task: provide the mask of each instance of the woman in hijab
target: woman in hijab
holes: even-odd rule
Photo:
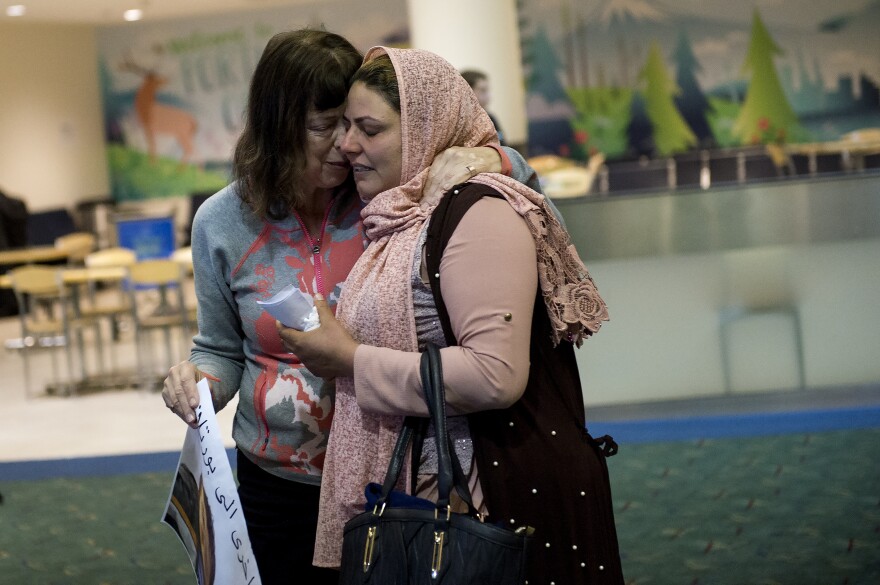
[[[359,195],[368,202],[362,213],[369,244],[344,283],[335,318],[319,298],[320,328],[306,333],[280,328],[284,343],[316,374],[336,379],[336,411],[324,466],[315,565],[332,567],[340,564],[343,523],[364,509],[363,485],[383,479],[404,415],[427,416],[419,375],[420,351],[428,341],[440,344],[449,414],[451,432],[476,504],[491,522],[536,528],[527,571],[531,583],[623,583],[604,456],[613,452],[611,441],[594,440],[585,430],[584,405],[573,348],[598,329],[607,316],[606,307],[567,235],[541,195],[499,174],[482,173],[445,195],[475,201],[463,214],[444,249],[427,237],[431,222],[446,220],[433,214],[438,203],[422,199],[427,171],[436,154],[450,146],[482,146],[497,141],[493,125],[467,84],[449,63],[429,52],[378,47],[371,50],[354,76],[343,120],[346,131],[339,145],[352,167]],[[427,441],[416,477],[417,495],[431,497],[436,465]],[[443,254],[439,262],[428,255]]]

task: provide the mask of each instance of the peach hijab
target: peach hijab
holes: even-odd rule
[[[445,59],[426,51],[375,47],[367,53],[364,63],[387,53],[395,69],[400,93],[402,145],[402,185],[379,194],[361,211],[369,244],[346,280],[335,315],[360,343],[412,352],[418,351],[410,276],[420,233],[436,205],[420,206],[427,171],[436,154],[451,146],[474,147],[498,142],[494,125],[461,75]],[[357,405],[353,378],[338,378],[334,417],[324,465],[314,563],[319,566],[339,567],[344,523],[364,509],[363,488],[369,481],[382,483],[403,418],[363,412]],[[544,201],[544,196],[501,174],[481,174],[471,180],[497,189],[527,223],[537,245],[539,281],[554,331],[554,344],[565,337],[579,344],[608,318],[606,307],[572,245],[570,239]]]

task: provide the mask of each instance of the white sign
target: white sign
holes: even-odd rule
[[[198,428],[188,428],[174,480],[162,520],[176,532],[188,553],[200,585],[262,585],[252,550],[243,512],[215,413],[207,380],[199,382],[200,404],[195,410]]]

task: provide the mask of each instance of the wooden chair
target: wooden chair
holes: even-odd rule
[[[97,238],[94,234],[87,232],[74,232],[55,239],[54,246],[59,249],[67,251],[68,255],[68,265],[77,266],[82,266],[86,257],[95,250]]]
[[[59,272],[53,268],[42,266],[23,266],[12,270],[9,274],[19,307],[22,340],[21,349],[24,362],[25,386],[26,397],[31,395],[31,382],[29,358],[30,351],[46,348],[52,353],[53,376],[56,386],[60,388],[62,384],[59,374],[56,352],[59,348],[64,348],[70,385],[67,386],[68,391],[72,391],[74,378],[74,360],[72,350],[72,333],[81,333],[83,328],[94,324],[94,320],[77,317],[73,314],[68,293],[61,281]],[[80,368],[81,376],[85,376],[84,348],[80,342]]]
[[[185,357],[188,352],[191,338],[188,334],[188,319],[183,293],[183,270],[180,264],[173,260],[154,260],[141,260],[129,267],[129,291],[131,306],[131,315],[134,324],[138,370],[144,389],[155,388],[157,372],[153,358],[150,333],[158,329],[162,330],[165,344],[166,358],[162,368],[163,376],[167,369]],[[175,354],[172,341],[172,332],[176,328],[180,333],[180,350]]]
[[[192,249],[189,245],[178,249],[171,255],[171,259],[180,264],[187,284],[190,284],[193,274],[193,266]],[[197,306],[186,303],[186,311],[188,324],[192,333],[197,332]],[[183,295],[186,302],[186,294]]]
[[[113,342],[119,340],[122,320],[127,319],[131,313],[131,303],[127,288],[127,269],[138,261],[134,251],[125,248],[115,247],[92,252],[85,257],[87,297],[79,305],[80,315],[108,323],[110,333],[111,359],[111,370],[116,368],[115,350],[113,351]],[[98,341],[98,350],[102,356],[104,352],[104,336],[100,335]],[[121,269],[123,276],[112,270],[103,270],[116,268]]]
[[[189,245],[175,250],[171,256],[171,259],[182,265],[189,270],[190,274],[192,271],[193,260],[192,257],[192,249]]]

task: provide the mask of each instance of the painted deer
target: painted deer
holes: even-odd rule
[[[193,141],[197,128],[197,122],[193,115],[180,108],[157,102],[156,97],[158,90],[168,82],[167,78],[160,76],[154,71],[138,65],[127,57],[120,65],[121,70],[134,73],[142,77],[142,82],[136,93],[134,103],[135,112],[146,137],[150,159],[155,161],[156,153],[156,137],[163,135],[173,137],[182,150],[181,165],[188,162],[193,153],[194,147]]]

